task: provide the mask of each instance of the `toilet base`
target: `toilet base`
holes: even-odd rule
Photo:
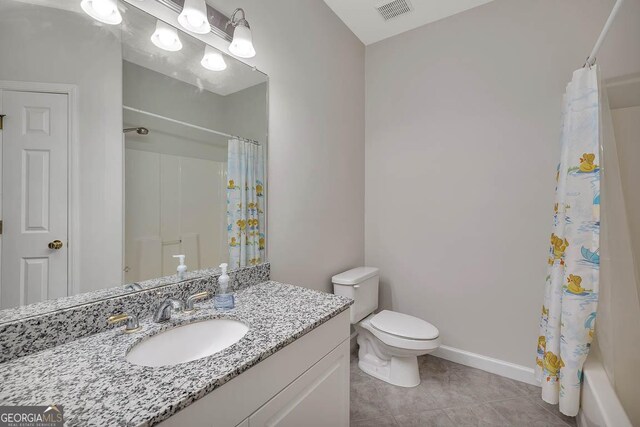
[[[364,372],[376,378],[391,384],[402,387],[417,387],[420,383],[420,379],[417,358],[416,356],[404,357],[396,357],[392,356],[390,360],[386,361],[379,359],[377,361],[372,360],[375,356],[369,354],[364,359],[360,358],[358,362],[359,368]]]
[[[406,387],[417,387],[420,383],[420,378],[417,359],[417,355],[412,352],[404,351],[401,349],[394,349],[395,351],[381,343],[375,342],[374,337],[367,333],[368,331],[359,330],[357,341],[359,346],[358,359],[358,367],[364,372],[378,379],[397,386]],[[384,346],[386,351],[382,351],[381,346]],[[390,353],[400,353],[401,355],[394,355]]]

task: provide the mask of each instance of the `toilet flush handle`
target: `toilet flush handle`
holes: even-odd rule
[[[360,287],[360,285],[354,285],[353,287],[356,289]]]

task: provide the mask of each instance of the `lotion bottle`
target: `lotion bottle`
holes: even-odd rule
[[[229,289],[229,277],[227,273],[227,269],[228,265],[224,263],[219,266],[221,268],[222,272],[221,276],[218,279],[218,287],[214,296],[214,307],[218,310],[229,310],[234,308],[235,304],[234,295]]]
[[[177,268],[177,276],[179,280],[183,280],[186,278],[187,266],[184,264],[185,260],[185,255],[175,255],[173,257],[175,258],[179,258],[180,263]]]

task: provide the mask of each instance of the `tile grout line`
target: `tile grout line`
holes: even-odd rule
[[[383,400],[384,409],[385,409],[387,414],[397,423],[395,419],[395,417],[391,411],[390,407],[388,405],[385,400]],[[359,418],[351,419],[351,415],[350,417],[350,421],[366,421],[371,420],[368,418]],[[378,392],[382,398],[382,393],[380,389],[374,384],[373,384],[373,388],[377,394]],[[351,387],[352,383],[350,381],[350,394],[351,392]],[[372,377],[375,381],[380,381],[376,379]],[[378,417],[374,419],[378,419],[381,417]]]
[[[451,421],[452,425],[452,426],[456,426],[456,424],[455,420],[453,420],[445,410],[441,409],[440,408],[441,413],[442,411],[446,417]]]
[[[566,423],[563,419],[559,417],[554,413],[548,410],[548,409],[541,405],[536,402],[532,402],[532,403],[545,411],[550,414],[555,418],[562,422],[564,424],[570,427],[572,427],[570,424]],[[495,400],[484,402],[487,403],[495,403],[524,398],[528,396],[518,396],[520,397],[509,398],[505,399]]]
[[[397,419],[398,416],[418,414],[422,412],[435,411],[439,411],[444,412],[445,416],[455,425],[455,421],[445,412],[450,409],[455,409],[473,406],[487,405],[503,418],[505,417],[494,409],[492,403],[502,402],[519,399],[523,399],[532,403],[537,407],[543,410],[564,425],[570,427],[574,427],[552,411],[535,401],[531,401],[533,394],[520,388],[517,393],[509,397],[485,400],[474,396],[477,401],[471,404],[457,405],[446,405],[442,406],[438,403],[437,394],[427,388],[421,388],[421,392],[437,404],[434,408],[424,411],[399,414],[394,414],[388,411],[390,418],[392,418],[396,425],[400,425]],[[380,380],[370,376],[364,374],[373,381],[372,385],[376,392],[384,395],[384,390],[382,390],[384,383]],[[462,374],[463,369],[455,368],[445,373],[453,376],[460,380],[466,380]],[[499,375],[484,371],[488,374],[488,378]],[[521,381],[511,380],[517,384]],[[421,376],[421,382],[425,379]],[[357,421],[368,421],[365,419]],[[476,368],[468,367],[475,370]]]
[[[455,425],[455,421],[450,418],[446,412],[447,409],[456,409],[468,407],[472,406],[489,405],[495,412],[495,408],[489,404],[508,401],[512,400],[523,399],[528,396],[524,396],[519,396],[500,399],[488,400],[486,401],[480,400],[476,403],[457,406],[440,406],[430,409],[434,411],[438,410],[444,412],[447,416]],[[572,427],[572,426],[559,417],[554,413],[550,411],[546,408],[536,402],[531,402],[553,416],[567,426]],[[434,395],[430,392],[423,389],[422,391],[429,395],[431,398],[435,399]],[[408,415],[417,414],[421,412],[427,412],[428,411],[420,411],[420,412],[403,414],[401,415]],[[390,415],[395,419],[396,415],[392,414]],[[499,412],[498,414],[502,416]]]
[[[526,393],[521,395],[515,395],[515,396],[496,399],[484,400],[475,396],[473,397],[478,401],[470,405],[477,405],[489,403],[493,403],[529,397]],[[379,393],[384,391],[380,389],[387,383],[385,383],[378,379],[373,377],[369,377],[373,380],[373,386]],[[436,395],[430,390],[424,388],[420,389],[426,394],[433,399],[437,401]],[[433,409],[449,409],[458,408],[466,405],[458,406],[446,406],[439,406]],[[458,378],[464,381],[464,378]],[[417,386],[416,388],[421,386]]]
[[[571,427],[571,424],[568,423],[563,419],[556,414],[552,412],[547,408],[545,406],[541,405],[537,402],[533,402],[534,404],[543,409],[547,412],[549,413],[562,422],[566,425]]]

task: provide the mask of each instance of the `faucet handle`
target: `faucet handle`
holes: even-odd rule
[[[194,306],[194,302],[202,300],[207,298],[210,296],[210,292],[206,291],[202,291],[202,292],[197,293],[190,296],[186,299],[186,303],[183,312],[188,313],[194,312],[196,310]]]
[[[126,325],[124,331],[126,333],[132,333],[141,330],[138,319],[136,315],[131,315],[124,313],[120,313],[122,314],[112,315],[107,320],[108,325],[113,325],[121,322],[126,320]]]
[[[132,283],[125,285],[125,290],[130,291],[138,291],[143,289],[142,286],[137,283]]]

